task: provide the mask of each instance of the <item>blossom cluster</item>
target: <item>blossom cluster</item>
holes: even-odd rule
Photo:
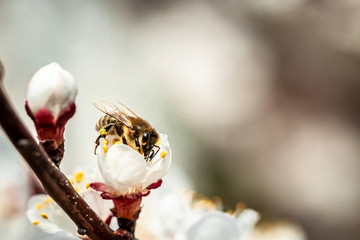
[[[113,133],[107,133],[101,128],[96,154],[98,165],[98,169],[87,168],[78,170],[68,178],[71,185],[105,223],[109,225],[115,232],[124,230],[134,234],[136,222],[138,226],[136,233],[145,239],[204,240],[215,240],[219,239],[240,240],[253,228],[259,218],[259,214],[253,210],[238,207],[234,212],[230,213],[223,212],[220,204],[205,198],[196,199],[184,196],[176,185],[172,186],[172,191],[160,191],[153,200],[143,201],[143,197],[149,196],[151,190],[158,188],[162,185],[163,179],[168,172],[171,164],[171,150],[167,134],[159,134],[156,153],[149,158],[140,151],[136,150],[121,139],[119,132]],[[28,114],[34,121],[39,140],[55,164],[59,166],[63,152],[63,135],[66,123],[73,115],[75,111],[75,97],[77,93],[77,87],[70,73],[64,70],[57,63],[52,63],[39,70],[32,79],[29,85],[26,106]],[[84,238],[86,232],[82,232],[50,197],[45,194],[33,196],[28,203],[27,216],[32,224],[49,233],[58,234],[65,231],[72,234],[68,236]],[[141,211],[142,217],[138,218]],[[142,209],[144,202],[146,207]]]
[[[166,189],[161,189],[150,198],[145,200],[145,207],[138,222],[138,230],[135,234],[144,239],[152,239],[165,240],[169,239],[178,240],[219,240],[223,239],[234,240],[244,240],[253,229],[261,216],[252,209],[246,208],[244,204],[239,203],[234,211],[223,212],[221,198],[212,198],[200,197],[194,192],[187,190],[179,190],[179,181],[176,180],[176,186],[173,181]]]
[[[138,227],[135,233],[142,239],[166,240],[170,239],[177,240],[218,240],[222,239],[237,240],[241,240],[246,239],[248,233],[250,233],[259,219],[259,214],[254,210],[245,208],[243,204],[239,204],[234,212],[223,212],[221,201],[214,199],[196,197],[193,192],[180,190],[181,186],[176,185],[171,181],[166,185],[164,190],[161,190],[154,194],[153,198],[145,199],[141,217],[138,221]],[[49,233],[55,234],[64,231],[73,234],[62,239],[72,239],[74,236],[81,237],[77,232],[77,228],[71,220],[51,198],[44,194],[33,196],[29,201],[27,215],[32,224]],[[77,171],[72,175],[68,177],[72,185],[104,221],[108,222],[114,230],[118,227],[117,222],[111,219],[112,214],[109,209],[112,207],[111,201],[103,200],[98,193],[89,187],[91,182],[104,180],[97,169],[87,168],[86,169]]]

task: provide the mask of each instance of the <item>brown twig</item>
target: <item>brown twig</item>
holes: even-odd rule
[[[16,114],[5,92],[2,80],[4,75],[4,69],[0,60],[0,123],[5,132],[13,144],[26,161],[38,178],[46,191],[55,201],[60,206],[79,228],[79,233],[86,234],[93,240],[98,239],[121,240],[112,231],[89,206],[74,189],[66,177],[55,165],[50,159],[42,147],[39,146]]]

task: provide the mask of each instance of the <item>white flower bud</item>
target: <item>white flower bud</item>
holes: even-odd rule
[[[54,62],[50,64],[43,67],[35,73],[29,84],[28,89],[28,106],[35,118],[41,109],[45,109],[50,112],[55,121],[63,111],[67,109],[74,101],[78,91],[75,83],[71,74],[68,72],[62,69],[60,65]]]

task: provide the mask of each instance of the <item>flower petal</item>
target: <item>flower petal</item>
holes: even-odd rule
[[[102,182],[104,181],[98,169],[93,167],[85,167],[81,168],[76,168],[74,172],[71,176],[68,176],[68,177],[70,181],[78,192],[84,192],[88,190],[89,190],[90,184],[90,183],[97,182]]]
[[[44,231],[52,234],[62,230],[54,223],[53,224],[52,218],[49,218],[49,214],[50,216],[53,207],[52,202],[48,202],[49,197],[44,194],[40,194],[42,195],[36,195],[30,198],[28,202],[28,209],[26,213],[27,218],[28,218],[33,225],[38,227],[42,229]]]
[[[143,186],[146,187],[150,185],[158,180],[162,178],[168,173],[171,163],[171,150],[167,135],[165,134],[160,134],[161,143],[159,152],[156,156],[152,161],[152,163],[148,168],[146,176],[143,182]],[[168,152],[167,153],[165,157],[161,159],[161,153],[164,151]]]
[[[109,201],[103,200],[99,194],[100,193],[98,193],[94,191],[87,191],[83,193],[82,196],[87,203],[91,206],[92,210],[93,210],[99,215],[102,220],[105,220],[111,213],[110,209],[113,207],[112,201]]]
[[[61,208],[47,195],[42,194],[40,195],[36,195],[30,198],[28,202],[28,206],[27,217],[34,225],[40,228],[44,231],[52,234],[61,231],[66,231],[78,237],[77,231],[77,227]],[[94,211],[104,220],[111,214],[110,209],[112,206],[112,201],[104,201],[99,194],[91,189],[86,187],[90,182],[102,180],[96,168],[83,168],[83,170],[77,169],[73,175],[69,177],[70,181],[74,187]]]
[[[239,230],[240,236],[241,238],[239,239],[243,239],[247,233],[251,231],[255,226],[258,221],[259,221],[260,217],[259,213],[251,209],[245,209],[245,210],[241,212],[241,213],[236,219]]]
[[[218,240],[222,239],[231,240],[238,240],[239,236],[236,220],[228,214],[221,212],[212,212],[208,213],[191,226],[186,235],[187,235],[188,240]]]
[[[62,208],[55,203],[53,204],[53,208],[49,215],[49,220],[50,218],[53,222],[55,224],[61,229],[70,233],[76,236],[77,236],[77,227],[73,221],[70,218],[63,210]]]
[[[119,195],[124,195],[127,193],[134,191],[138,188],[141,188],[141,184],[143,179],[146,174],[146,165],[143,156],[128,146],[123,144],[113,145],[108,151],[106,156],[104,152],[100,147],[97,151],[99,168],[107,185],[116,190]],[[101,143],[102,146],[102,140]]]
[[[106,183],[97,182],[93,182],[95,183],[91,183],[90,186],[93,189],[97,191],[104,192],[106,192],[111,191],[109,190],[113,188],[109,188],[108,185],[104,184]]]
[[[48,238],[45,239],[47,240],[79,240],[79,238],[64,231],[59,231],[61,232],[58,232],[52,236]]]

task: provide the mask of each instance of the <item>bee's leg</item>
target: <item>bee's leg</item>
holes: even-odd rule
[[[113,127],[114,125],[115,130],[119,137],[122,136],[123,132],[123,130],[118,128],[118,126],[114,124]]]
[[[127,141],[124,135],[122,137],[123,144],[127,145]]]
[[[100,135],[98,137],[95,142],[96,145],[94,151],[95,156],[96,154],[96,150],[97,148],[100,144],[100,140],[101,138],[105,138],[107,134],[107,133],[112,126],[116,126],[112,124],[106,127],[107,128],[102,128],[100,131]]]
[[[150,161],[156,156],[156,154],[159,152],[160,148],[160,147],[156,145],[153,146],[157,148],[156,152],[153,150],[152,150],[150,155],[149,156],[146,160],[147,161],[151,160]]]
[[[154,155],[155,157],[157,153],[158,153],[160,149],[160,147],[156,145],[153,146],[157,148],[157,149]]]
[[[96,156],[96,150],[97,148],[100,144],[100,138],[104,137],[100,135],[99,135],[95,142],[96,146],[95,145],[94,153]]]
[[[141,145],[142,151],[144,154],[143,154],[145,158],[146,159],[149,157],[147,156],[145,157],[145,149],[146,143],[142,143],[142,147]]]
[[[138,137],[135,138],[135,143],[138,150],[141,155],[141,151]]]

